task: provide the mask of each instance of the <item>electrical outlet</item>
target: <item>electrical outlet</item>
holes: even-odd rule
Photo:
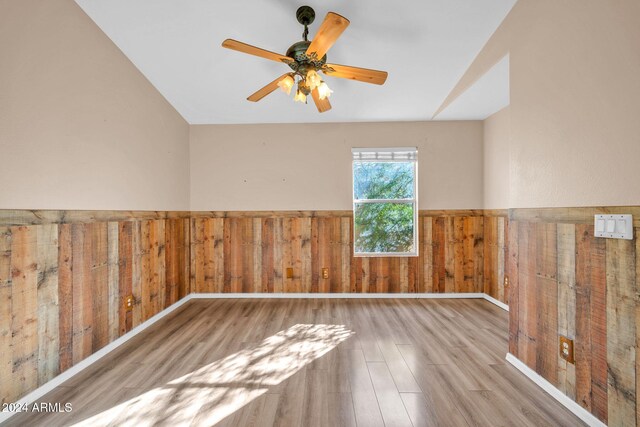
[[[327,268],[322,268],[322,278],[324,279],[328,279],[329,277],[329,269]]]
[[[560,357],[564,359],[568,362],[573,364],[575,363],[574,354],[574,344],[573,340],[569,338],[564,336],[560,336],[559,339],[560,347],[559,352],[560,350]]]
[[[509,285],[509,280],[508,276],[505,275],[504,280],[504,287],[508,287]]]
[[[293,278],[293,268],[290,267],[286,269],[286,278],[290,279]]]
[[[124,305],[125,311],[131,311],[133,307],[134,303],[134,299],[133,295],[130,295],[126,297],[125,296],[125,300]]]

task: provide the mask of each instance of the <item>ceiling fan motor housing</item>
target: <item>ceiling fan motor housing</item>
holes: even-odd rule
[[[326,64],[327,59],[326,55],[319,59],[305,54],[311,42],[309,41],[300,41],[290,46],[286,53],[286,56],[294,59],[295,62],[292,62],[288,64],[294,71],[302,75],[306,75],[307,71],[312,70],[318,70],[322,68],[322,66]]]

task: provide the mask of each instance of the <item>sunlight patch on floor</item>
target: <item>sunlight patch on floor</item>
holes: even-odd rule
[[[75,426],[92,426],[115,425],[121,426],[180,425],[213,425],[263,394],[271,387],[284,381],[312,361],[322,356],[354,334],[343,325],[307,324],[298,324],[265,339],[255,347],[240,351],[167,383],[75,424]]]

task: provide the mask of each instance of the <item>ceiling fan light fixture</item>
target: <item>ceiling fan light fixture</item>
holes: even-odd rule
[[[306,82],[308,87],[312,90],[318,87],[322,82],[321,78],[316,71],[317,70],[310,69],[312,70],[309,70],[306,76]]]
[[[302,93],[302,91],[298,89],[294,97],[294,101],[297,102],[305,103],[306,105],[306,95]]]
[[[321,82],[317,88],[318,92],[319,100],[323,100],[330,97],[333,92],[324,81],[321,81]]]
[[[288,95],[290,95],[292,89],[295,83],[294,78],[290,75],[288,75],[277,83],[278,87],[284,92]]]

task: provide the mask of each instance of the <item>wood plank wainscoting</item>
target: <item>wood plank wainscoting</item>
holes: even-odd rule
[[[640,407],[635,400],[640,386],[638,341],[640,337],[640,307],[639,303],[640,267],[640,238],[631,241],[594,238],[593,223],[595,214],[630,213],[634,215],[635,237],[640,233],[640,207],[513,209],[510,213],[507,239],[509,243],[507,269],[511,283],[509,351],[515,356],[603,422],[613,426],[634,426],[640,423]],[[574,340],[575,366],[559,357],[558,335],[565,335]]]
[[[376,293],[486,293],[502,302],[507,302],[503,283],[508,232],[507,211],[460,210],[420,212],[420,256],[412,258],[352,258],[352,211],[239,212],[37,211],[0,210],[0,402],[13,402],[97,351],[189,293],[231,292]],[[132,310],[125,309],[125,298],[133,294],[134,302]],[[329,270],[329,279],[322,279],[322,268]],[[293,268],[293,277],[286,278],[286,268]]]
[[[369,258],[353,257],[353,220],[351,211],[257,212],[193,212],[191,228],[191,289],[195,293],[246,292],[270,293],[486,293],[502,302],[507,302],[504,289],[507,211],[491,211],[486,218],[483,210],[460,210],[456,211],[419,211],[419,257],[383,257]],[[286,268],[292,268],[292,278],[286,275]],[[322,269],[328,269],[328,278],[323,278]]]
[[[189,293],[188,281],[189,213],[144,212],[40,211],[0,211],[0,398],[2,402],[14,402],[97,351]],[[133,295],[134,303],[131,311],[125,308],[125,297]]]

